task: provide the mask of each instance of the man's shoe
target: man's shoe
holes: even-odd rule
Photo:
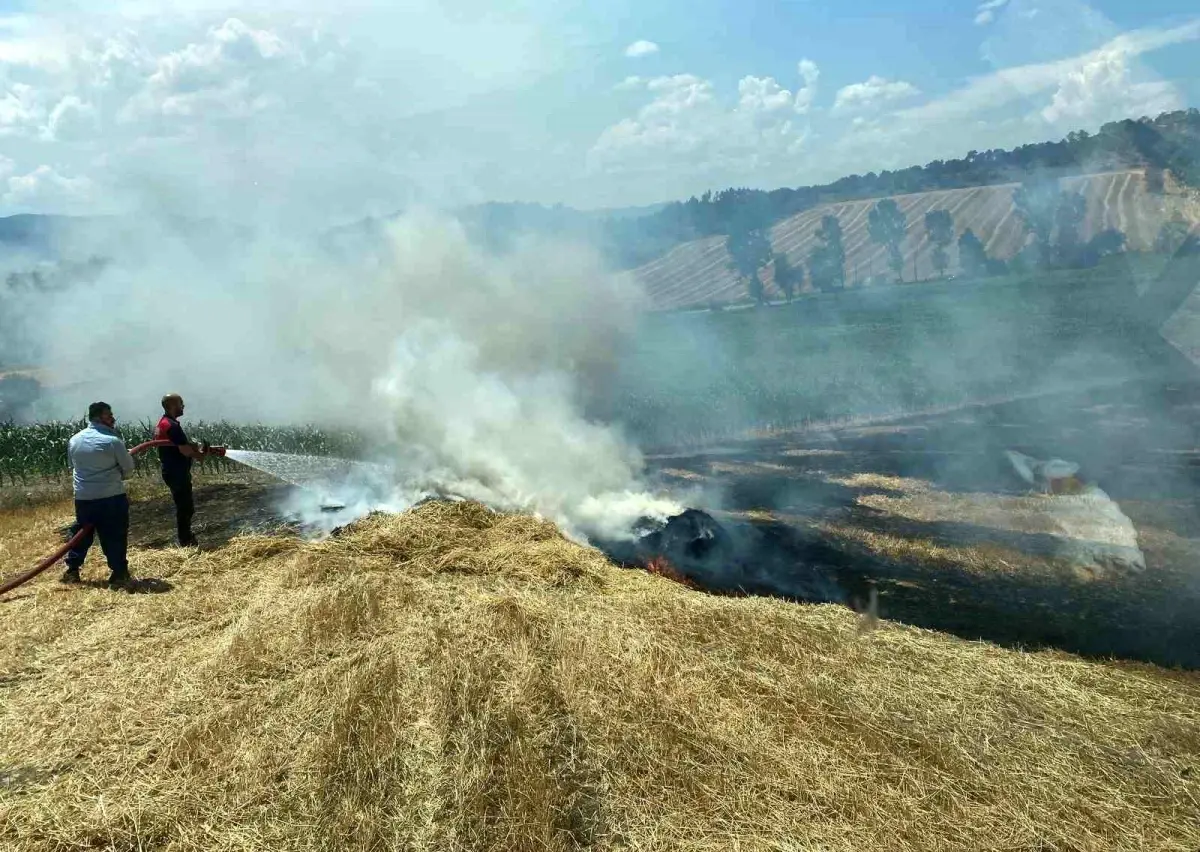
[[[79,568],[74,568],[68,567],[64,572],[60,579],[60,582],[66,584],[80,584],[82,581]]]
[[[185,539],[181,539],[179,543],[179,547],[194,547],[198,548],[199,544],[197,539],[194,535]]]
[[[133,577],[126,573],[125,574],[111,575],[108,581],[108,585],[110,589],[127,589],[132,590],[136,583]]]

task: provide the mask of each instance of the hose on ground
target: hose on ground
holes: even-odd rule
[[[73,537],[52,554],[43,560],[31,570],[0,585],[0,595],[5,594],[37,576],[64,557],[67,552],[92,532],[93,526],[89,524],[80,528]],[[136,446],[129,451],[132,456],[156,447],[170,445],[170,440],[151,440]]]

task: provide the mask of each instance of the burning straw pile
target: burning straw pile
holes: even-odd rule
[[[1200,842],[1200,681],[1144,667],[1126,669],[1053,654],[1026,655],[894,625],[860,634],[856,615],[844,607],[705,595],[645,572],[620,570],[537,519],[492,514],[474,503],[431,503],[399,516],[372,516],[319,544],[280,537],[244,537],[210,554],[136,550],[132,569],[174,585],[168,594],[131,596],[89,589],[62,590],[47,576],[0,605],[0,847],[7,849],[325,850],[768,849],[1195,849]],[[0,518],[0,571],[11,572],[45,549],[65,511],[63,506],[12,512]]]

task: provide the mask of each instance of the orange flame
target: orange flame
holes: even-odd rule
[[[680,584],[689,589],[720,597],[732,597],[736,598],[749,597],[749,593],[741,589],[725,590],[718,590],[706,589],[700,584],[686,576],[668,560],[661,555],[652,558],[645,563],[645,567],[648,572]]]
[[[700,590],[699,586],[684,575],[663,556],[657,556],[648,560],[645,567],[649,573],[666,578],[694,590]]]

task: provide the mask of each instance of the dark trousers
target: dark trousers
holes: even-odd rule
[[[91,524],[94,529],[88,532],[78,544],[68,552],[65,561],[69,569],[78,571],[84,562],[95,536],[99,536],[101,547],[113,577],[128,576],[127,552],[129,521],[129,501],[126,494],[94,500],[75,500],[76,522],[71,529],[71,537],[75,536],[83,526]]]
[[[193,543],[194,539],[191,527],[194,511],[194,502],[191,475],[190,471],[178,472],[171,472],[163,471],[162,478],[170,491],[176,508],[177,530],[179,545],[188,545]]]

